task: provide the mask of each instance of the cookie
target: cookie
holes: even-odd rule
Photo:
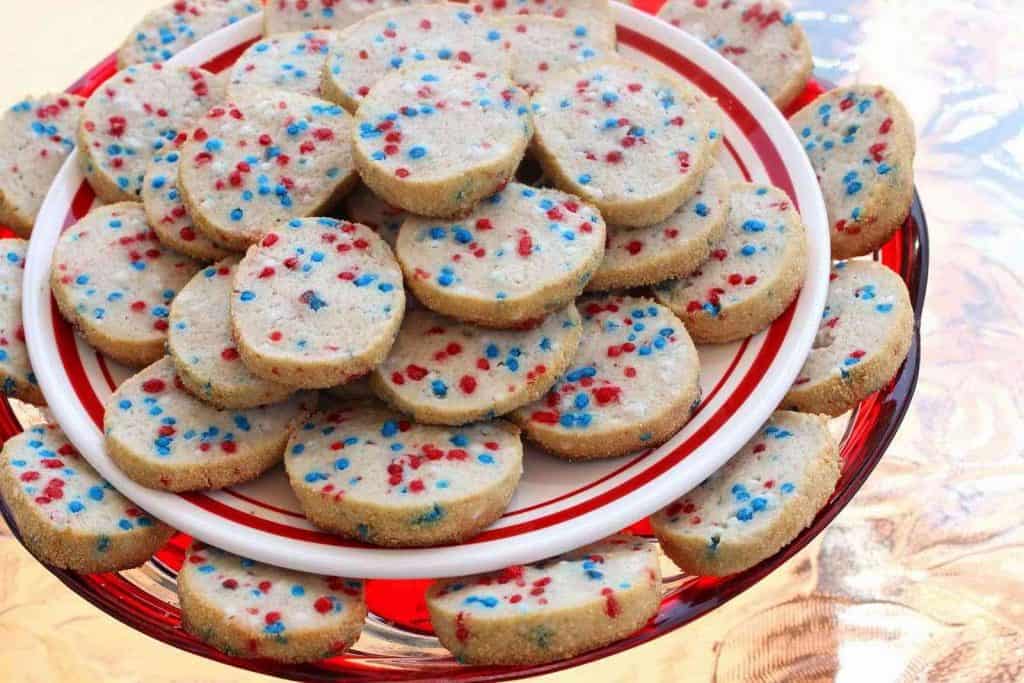
[[[513,412],[511,416],[529,438],[554,455],[575,460],[617,456],[660,445],[669,439],[687,422],[700,397],[699,360],[695,347],[681,322],[667,309],[645,298],[603,296],[581,299],[578,306],[583,317],[582,340],[569,369],[542,400]]]
[[[247,48],[231,69],[228,87],[228,98],[238,99],[248,93],[258,97],[260,91],[283,91],[318,97],[321,90],[321,75],[331,44],[338,35],[328,30],[277,34],[259,41]]]
[[[824,93],[794,115],[790,123],[804,147],[821,185],[831,228],[830,232],[833,258],[842,259],[868,254],[884,245],[907,218],[913,197],[913,162],[916,144],[913,122],[897,97],[879,85],[856,85]]]
[[[222,97],[222,93],[209,72],[200,69],[156,63],[129,66],[113,76],[86,101],[78,134],[81,164],[86,178],[98,196],[106,202],[137,201],[148,165],[152,158],[171,145],[180,133],[187,132]]]
[[[560,72],[570,67],[615,53],[615,38],[602,31],[592,34],[586,24],[540,15],[498,18],[494,22],[501,32],[512,60],[512,79],[532,95],[545,80],[557,77]]]
[[[261,3],[257,0],[175,0],[149,12],[133,29],[118,50],[117,59],[119,69],[141,62],[162,62],[220,29],[261,11]]]
[[[823,417],[778,410],[741,450],[720,469],[696,488],[651,517],[650,522],[665,553],[686,573],[702,576],[723,576],[748,569],[774,554],[807,527],[832,494],[841,472],[838,448]]]
[[[337,386],[327,389],[325,393],[334,398],[346,401],[368,399],[375,399],[375,394],[371,388],[368,375],[364,375]]]
[[[105,444],[109,457],[132,479],[146,487],[176,492],[223,488],[253,479],[280,462],[286,442],[294,428],[301,424],[315,406],[316,396],[301,394],[277,405],[246,410],[222,411],[200,401],[186,391],[176,375],[173,360],[163,358],[122,383],[107,402],[104,419]]]
[[[25,240],[14,238],[0,239],[0,378],[2,395],[41,406],[45,405],[45,400],[30,364],[22,321],[22,286],[24,274],[25,260],[28,244]]]
[[[482,0],[469,3],[475,14],[488,18],[515,16],[519,17],[548,16],[564,20],[576,25],[581,25],[586,27],[590,36],[614,47],[616,38],[616,31],[614,17],[608,0]]]
[[[398,69],[417,64],[445,61],[467,64],[482,70],[508,73],[510,60],[500,32],[492,23],[476,17],[461,3],[436,3],[415,5],[378,12],[348,29],[341,34],[324,68],[323,87],[324,96],[354,113],[373,87],[386,75]]]
[[[430,0],[268,0],[264,12],[264,34],[269,35],[280,33],[319,29],[340,31],[372,14],[388,9],[407,6]]]
[[[788,106],[804,89],[813,69],[812,53],[806,35],[789,10],[788,3],[778,0],[668,0],[657,13],[660,18],[700,39],[740,69],[781,108]]]
[[[297,572],[255,562],[200,543],[194,543],[188,552],[178,575],[178,588],[184,628],[204,642],[231,656],[251,658],[259,657],[286,662],[308,662],[339,655],[359,638],[367,612],[362,581]]]
[[[408,216],[406,212],[389,204],[372,193],[368,188],[361,184],[346,197],[343,203],[343,212],[346,218],[352,222],[362,224],[374,230],[393,250],[396,244],[400,227]]]
[[[534,132],[527,97],[503,72],[486,72],[472,64],[437,62],[425,65],[410,66],[381,79],[357,110],[353,154],[362,180],[373,192],[395,206],[424,216],[449,217],[466,214],[477,202],[502,188],[514,173]]]
[[[632,535],[617,535],[560,556],[529,565],[512,566],[496,572],[437,581],[428,589],[426,599],[433,629],[443,645],[462,663],[480,665],[519,665],[540,664],[574,656],[620,640],[640,629],[658,610],[661,600],[661,578],[655,544]]]
[[[375,545],[401,547],[458,543],[471,537],[498,519],[504,513],[522,474],[522,446],[517,427],[501,420],[458,427],[423,426],[411,422],[402,415],[372,403],[342,405],[317,414],[293,435],[286,449],[285,464],[290,483],[308,519],[321,528]]]
[[[182,150],[183,160],[179,169],[179,187],[188,210],[199,229],[217,243],[240,250],[257,241],[269,230],[293,218],[318,214],[336,204],[351,188],[356,180],[350,147],[351,117],[340,107],[321,100],[293,93],[280,92],[270,96],[248,98],[238,103],[212,109],[198,124],[192,138]]]
[[[806,412],[820,412],[835,416],[843,414],[869,395],[882,388],[897,374],[908,353],[914,335],[915,317],[905,283],[897,274],[882,264],[869,261],[848,261],[834,264],[825,309],[813,347],[793,386],[783,401],[783,406]]]
[[[0,493],[12,514],[24,543],[42,561],[61,568],[86,573],[114,571],[136,567],[144,563],[169,540],[174,531],[138,508],[106,482],[73,447],[57,426],[37,425],[7,440],[0,456]]]
[[[698,268],[709,258],[713,245],[724,235],[732,182],[717,163],[706,173],[696,194],[666,220],[646,228],[634,228],[609,227],[604,259],[586,287],[590,292],[648,285],[689,274]]]
[[[147,365],[162,357],[167,336],[169,307],[176,294],[201,267],[199,263],[163,247],[148,224],[142,204],[126,202],[95,208],[62,234],[53,253],[50,286],[61,313],[92,346],[119,362],[134,366]]]
[[[802,220],[786,194],[777,188],[752,184],[733,185],[724,235],[713,247],[710,259],[699,269],[684,277],[659,284],[655,289],[656,298],[680,317],[696,343],[723,343],[745,338],[763,330],[782,314],[796,297],[803,283],[807,266],[806,234]]]
[[[613,57],[577,66],[546,82],[533,98],[536,133],[532,148],[550,180],[559,188],[578,195],[595,204],[610,224],[641,228],[665,220],[696,192],[703,176],[712,163],[721,137],[709,135],[720,127],[712,108],[703,106],[702,97],[677,75],[657,67],[644,67]]]
[[[259,377],[296,387],[331,388],[364,374],[384,360],[398,332],[406,306],[401,272],[385,242],[366,226],[325,218],[295,219],[267,234],[259,245],[252,247],[236,271],[231,307],[233,334],[246,367]]]
[[[412,215],[403,223],[395,250],[409,286],[418,299],[433,310],[461,319],[492,327],[515,327],[563,308],[582,292],[604,255],[605,226],[600,213],[574,196],[552,189],[540,189],[513,183],[479,204],[466,218],[451,223]]]

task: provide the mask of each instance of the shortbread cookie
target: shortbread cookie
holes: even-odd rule
[[[511,56],[513,81],[530,93],[534,93],[547,79],[554,77],[567,68],[615,53],[615,38],[600,30],[593,35],[586,24],[540,15],[497,18],[494,23],[499,28]]]
[[[450,217],[467,213],[477,202],[501,189],[514,173],[534,132],[527,97],[504,73],[484,71],[472,64],[438,62],[401,69],[379,81],[357,111],[353,150],[360,177],[373,192],[395,206],[425,216]]]
[[[95,208],[61,235],[53,254],[50,282],[51,288],[62,315],[83,335],[89,344],[121,363],[136,366],[147,365],[162,357],[167,334],[170,303],[178,292],[201,267],[199,263],[163,247],[148,224],[142,204],[126,202]]]
[[[437,3],[406,7],[379,12],[355,25],[341,34],[324,68],[323,90],[325,98],[335,101],[354,112],[378,81],[395,70],[417,64],[445,61],[466,64],[485,71],[508,72],[511,64],[501,33],[494,24],[474,16],[463,3]]]
[[[331,207],[349,191],[356,181],[350,145],[352,119],[342,108],[322,100],[293,93],[280,92],[270,96],[248,98],[236,104],[213,108],[202,120],[182,152],[183,160],[179,170],[179,184],[185,203],[198,228],[217,243],[240,250],[255,242],[270,229],[295,217],[315,215]]]
[[[790,122],[808,155],[822,188],[831,228],[832,257],[839,260],[867,254],[881,247],[906,220],[913,197],[913,162],[916,144],[913,122],[897,97],[879,85],[857,85],[824,93],[793,116]]]
[[[14,518],[22,539],[30,550],[44,562],[65,569],[87,573],[113,571],[135,567],[144,563],[169,540],[174,531],[133,505],[99,475],[68,441],[58,427],[51,425],[36,425],[6,441],[0,458],[0,493]]]
[[[507,507],[522,474],[522,446],[517,427],[502,420],[459,427],[422,426],[410,422],[402,415],[371,403],[343,405],[317,414],[293,435],[286,449],[285,464],[289,479],[307,517],[319,527],[372,544],[386,546],[421,546],[462,542],[497,520]]]
[[[388,246],[368,227],[327,218],[295,219],[267,234],[258,246],[251,248],[235,274],[231,313],[234,336],[246,366],[259,377],[296,387],[329,388],[366,373],[384,360],[397,335],[406,306],[401,272]]]
[[[297,572],[255,562],[200,543],[194,543],[187,554],[178,577],[178,592],[181,604],[183,627],[199,639],[229,655],[249,658],[260,657],[289,662],[306,662],[339,655],[359,638],[367,612],[362,581]]]
[[[375,195],[365,185],[360,185],[345,198],[343,205],[343,212],[345,217],[352,222],[365,225],[376,231],[393,250],[395,248],[400,228],[408,215],[404,210],[393,206]]]
[[[659,11],[658,16],[703,41],[749,76],[780,108],[785,108],[803,91],[813,69],[812,53],[806,35],[789,10],[788,3],[780,0],[670,0]]]
[[[25,240],[9,238],[0,240],[0,381],[2,385],[0,391],[3,395],[38,405],[45,405],[45,400],[30,364],[22,321],[22,286],[24,274],[25,260],[28,244]]]
[[[661,601],[661,578],[655,544],[632,535],[617,535],[560,556],[529,565],[511,567],[491,573],[436,581],[428,590],[426,598],[433,628],[442,644],[462,663],[482,665],[517,665],[536,664],[565,659],[622,639],[641,628],[657,611]]]
[[[848,261],[834,264],[826,305],[815,342],[804,366],[783,402],[783,406],[806,412],[819,412],[837,416],[851,409],[863,399],[886,385],[896,374],[907,356],[914,335],[915,317],[905,283],[897,274],[882,264],[869,261]]]
[[[697,193],[666,220],[649,227],[632,229],[609,226],[604,260],[588,284],[587,290],[597,291],[648,285],[691,273],[700,267],[710,256],[713,245],[723,236],[729,211],[729,198],[733,183],[717,163],[705,175]]]
[[[513,16],[549,16],[567,21],[575,25],[584,25],[592,37],[614,47],[616,38],[616,33],[614,17],[608,0],[481,0],[469,3],[475,14],[490,18]]]
[[[747,444],[720,469],[695,489],[652,516],[650,522],[664,551],[685,572],[702,576],[722,576],[745,570],[773,555],[809,525],[835,489],[841,470],[838,448],[823,417],[786,411],[775,412]]]
[[[673,310],[683,321],[694,340],[699,343],[723,343],[748,337],[766,328],[783,313],[796,297],[803,283],[807,267],[807,251],[805,230],[802,220],[785,193],[776,188],[751,184],[736,184],[731,192],[729,215],[724,235],[712,248],[711,257],[700,269],[684,277],[658,285],[654,290],[658,300]]]
[[[152,158],[171,145],[180,133],[188,131],[223,96],[211,73],[200,69],[156,63],[130,66],[114,75],[86,101],[78,134],[82,167],[87,180],[98,195],[107,202],[137,201],[148,165]]]
[[[533,149],[551,181],[558,187],[593,202],[610,224],[632,227],[649,226],[666,219],[697,191],[703,176],[712,163],[720,140],[708,134],[720,127],[712,115],[714,109],[703,106],[702,97],[676,74],[657,67],[642,67],[611,56],[564,71],[557,79],[551,79],[533,97],[536,132]]]
[[[75,132],[78,126],[85,100],[77,96],[60,93],[25,99],[7,110],[0,119],[0,224],[5,224],[22,237],[29,237],[41,204],[58,172],[75,145]]]
[[[261,2],[257,0],[174,0],[151,11],[137,24],[118,50],[117,57],[119,68],[142,62],[162,62],[218,30],[261,11]]]
[[[176,375],[173,360],[164,357],[121,384],[106,405],[104,421],[105,443],[109,456],[130,478],[147,487],[177,492],[222,488],[254,479],[281,460],[285,445],[291,433],[315,407],[316,395],[300,394],[284,403],[268,407],[234,411],[222,411],[200,401],[187,392]]]
[[[167,348],[183,385],[191,394],[219,408],[242,409],[285,401],[293,392],[292,388],[255,376],[244,365],[232,335],[230,311],[233,281],[240,258],[232,257],[200,270],[178,295],[171,306]]]
[[[286,91],[311,96],[320,96],[323,67],[336,33],[327,31],[310,31],[273,35],[250,46],[239,58],[231,70],[228,86],[228,98],[238,99],[249,93],[258,98],[260,92],[271,91]]]
[[[579,348],[569,370],[540,401],[515,411],[511,416],[523,429],[526,435],[552,454],[569,459],[588,459],[622,455],[644,448],[656,447],[669,439],[689,420],[700,395],[698,354],[684,326],[668,309],[642,298],[605,296],[582,298],[578,306],[583,316],[583,334]]]
[[[568,368],[576,353],[581,338],[581,319],[575,307],[571,304],[527,330],[494,330],[463,323],[423,310],[408,313],[394,347],[385,362],[372,373],[371,382],[377,394],[421,423],[457,425],[502,415],[540,398]]]
[[[449,222],[413,216],[403,223],[395,251],[413,294],[429,308],[456,318],[492,327],[514,327],[561,309],[579,295],[603,259],[606,228],[599,212],[576,197],[556,190],[534,188],[513,182],[503,190],[480,203],[465,219]]]
[[[372,14],[388,9],[407,6],[434,0],[268,0],[264,12],[264,34],[269,35],[280,33],[320,29],[340,31]]]

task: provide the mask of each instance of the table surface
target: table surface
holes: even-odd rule
[[[994,0],[796,0],[794,10],[811,38],[819,74],[837,83],[881,82],[896,92],[907,105],[918,127],[917,184],[929,219],[932,251],[929,295],[922,325],[923,367],[916,397],[900,432],[883,461],[850,506],[818,539],[756,587],[689,627],[615,657],[545,678],[549,682],[601,681],[870,680],[1010,681],[1024,679],[1024,573],[1019,570],[1024,538],[1024,364],[1019,361],[1024,340],[1024,240],[1024,43],[1012,35],[1024,21],[1024,1]],[[163,646],[110,618],[64,588],[0,527],[0,680],[61,682],[86,680],[169,682],[269,680]],[[4,0],[0,9],[0,105],[14,103],[21,95],[61,89],[114,48],[143,11],[165,0]]]

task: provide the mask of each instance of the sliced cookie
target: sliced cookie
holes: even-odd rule
[[[678,76],[664,69],[636,65],[615,57],[590,62],[563,72],[558,79],[549,80],[533,97],[536,134],[532,148],[547,175],[557,187],[580,196],[597,205],[608,223],[631,227],[649,226],[666,219],[695,193],[720,144],[720,137],[709,134],[720,127],[713,108],[704,106],[703,97]]]
[[[650,521],[664,552],[685,572],[702,576],[722,576],[745,570],[773,555],[809,525],[835,489],[841,470],[838,448],[823,417],[779,410],[731,460],[695,489],[652,516]]]
[[[583,337],[569,370],[542,399],[511,414],[529,438],[554,455],[575,460],[617,456],[660,445],[669,439],[687,422],[700,397],[699,360],[695,347],[681,322],[667,309],[644,298],[605,296],[582,298],[578,306],[583,316]]]
[[[61,568],[86,573],[113,571],[132,568],[144,563],[169,540],[173,530],[133,505],[96,472],[68,441],[58,427],[51,425],[36,425],[6,441],[0,460],[0,493],[11,512],[25,545],[42,561]]]
[[[532,95],[544,81],[557,76],[568,68],[615,53],[614,36],[602,31],[593,34],[586,24],[542,15],[530,15],[496,19],[495,24],[500,30],[512,60],[512,76],[514,81]]]
[[[617,535],[560,556],[529,565],[515,566],[491,573],[436,581],[428,590],[426,599],[433,629],[444,646],[462,663],[481,665],[529,665],[565,659],[619,640],[640,629],[657,611],[661,601],[661,578],[655,544],[632,535]]]
[[[809,356],[782,405],[797,410],[838,416],[849,410],[866,397],[885,386],[896,374],[907,356],[914,334],[915,317],[905,283],[897,274],[882,264],[869,261],[849,261],[834,264],[826,305],[816,338]]]
[[[263,378],[296,387],[331,388],[366,373],[384,360],[397,335],[406,306],[401,272],[388,246],[368,227],[327,218],[295,219],[267,234],[261,242],[251,248],[236,271],[231,307],[232,326],[241,356],[249,370]]]
[[[57,173],[74,148],[75,136],[85,100],[80,97],[61,93],[27,98],[7,110],[0,119],[0,224],[5,224],[17,234],[26,238],[30,236],[38,211]]]
[[[126,202],[95,208],[62,234],[53,253],[50,286],[62,315],[83,335],[89,344],[121,363],[136,366],[148,365],[163,356],[168,326],[169,307],[176,294],[201,267],[199,263],[163,247],[148,224],[142,204]]]
[[[395,251],[413,294],[429,308],[456,318],[492,327],[515,327],[562,308],[578,296],[600,264],[604,254],[605,226],[599,212],[574,196],[558,191],[513,183],[481,202],[464,219],[448,222],[411,215],[402,225]]]
[[[381,79],[357,110],[353,150],[359,174],[372,191],[393,205],[424,216],[449,217],[465,214],[484,198],[506,185],[522,159],[533,132],[527,95],[502,72],[486,72],[471,64],[436,62],[426,65],[410,66]]]
[[[0,381],[2,385],[0,391],[4,396],[11,397],[37,405],[45,405],[45,400],[30,364],[22,321],[22,297],[25,260],[28,244],[25,240],[14,238],[0,239]]]
[[[302,393],[286,402],[269,407],[232,411],[221,411],[197,399],[185,390],[177,376],[171,358],[164,358],[122,383],[107,402],[104,420],[105,443],[109,456],[130,478],[147,487],[177,492],[222,488],[254,479],[281,460],[285,445],[291,433],[315,407],[316,396]]]
[[[230,71],[228,86],[228,98],[237,99],[248,93],[258,97],[261,91],[287,91],[309,96],[319,96],[321,89],[321,74],[331,46],[338,34],[328,31],[309,31],[273,35],[250,46],[239,58]]]
[[[659,301],[673,310],[683,321],[693,339],[699,343],[723,343],[748,337],[765,329],[784,312],[796,297],[803,283],[807,267],[807,250],[805,229],[802,220],[786,194],[777,188],[750,184],[738,184],[733,187],[725,233],[712,249],[711,258],[690,275],[655,286],[655,294]]]
[[[874,85],[857,85],[824,93],[794,115],[790,123],[804,147],[820,182],[829,218],[833,259],[842,259],[868,254],[884,245],[907,218],[913,197],[913,162],[916,144],[913,122],[900,101],[887,89]]]
[[[320,29],[338,31],[364,19],[369,15],[388,9],[407,6],[434,0],[272,0],[267,2],[264,11],[264,34],[269,35],[280,33]]]
[[[262,6],[260,0],[175,0],[149,12],[133,29],[116,53],[119,68],[142,62],[162,62],[220,29],[261,11]]]
[[[565,20],[576,25],[584,25],[592,37],[614,47],[616,36],[615,22],[610,3],[606,0],[480,0],[469,4],[475,14],[490,18],[514,16],[548,16]]]
[[[368,226],[377,232],[391,248],[395,249],[400,227],[408,216],[405,211],[389,204],[375,195],[365,185],[360,185],[346,197],[343,204],[343,213],[348,220]]]
[[[251,658],[259,657],[288,662],[308,662],[339,655],[359,638],[367,612],[362,581],[292,571],[252,561],[200,543],[193,543],[178,575],[178,588],[184,628],[204,642],[231,656]]]
[[[356,180],[349,141],[353,121],[342,108],[322,100],[293,93],[280,92],[214,108],[198,122],[191,139],[182,150],[183,160],[179,169],[179,187],[196,227],[217,243],[240,250],[255,242],[270,229],[295,217],[315,215],[333,206],[351,189]]]

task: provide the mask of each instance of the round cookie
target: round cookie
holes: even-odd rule
[[[200,543],[192,543],[178,576],[178,588],[184,628],[201,640],[229,655],[250,658],[261,657],[284,662],[308,662],[339,655],[359,638],[367,612],[362,581],[297,572],[255,562]]]
[[[750,568],[788,544],[809,525],[835,489],[841,470],[838,448],[823,417],[779,410],[734,457],[695,489],[652,516],[650,522],[664,551],[686,573],[701,576],[724,576]]]
[[[292,388],[255,376],[244,366],[232,334],[230,314],[233,280],[240,258],[231,257],[201,270],[176,296],[170,310],[167,350],[173,360],[177,374],[185,388],[196,397],[219,408],[243,409],[285,401],[293,392]]]
[[[585,24],[541,15],[531,15],[496,19],[495,24],[501,31],[512,61],[512,77],[514,81],[532,95],[544,81],[554,77],[567,68],[615,53],[615,38],[601,31],[593,35]]]
[[[375,545],[403,547],[458,543],[470,538],[498,519],[505,511],[522,474],[522,446],[516,426],[500,420],[459,427],[422,426],[410,422],[402,415],[372,403],[349,404],[318,413],[293,435],[286,450],[285,465],[291,485],[308,519],[319,527]]]
[[[395,344],[385,362],[371,373],[371,385],[380,397],[421,423],[457,425],[502,415],[540,398],[567,369],[579,345],[581,334],[581,319],[575,307],[571,304],[531,328],[520,330],[492,330],[458,322],[425,310],[410,311],[407,315]]]
[[[587,286],[588,291],[596,291],[635,287],[653,284],[670,278],[684,276],[699,268],[709,258],[713,245],[723,236],[729,211],[729,197],[733,183],[717,163],[706,173],[696,194],[667,219],[650,227],[633,229],[609,226],[604,259]]]
[[[57,426],[37,425],[7,440],[0,456],[0,493],[13,516],[22,539],[30,550],[45,563],[65,569],[86,573],[114,571],[136,567],[144,563],[169,540],[174,531],[135,506],[106,482],[72,446]]]
[[[22,297],[25,260],[28,244],[25,240],[14,238],[0,239],[0,381],[2,385],[0,391],[3,395],[41,406],[45,405],[45,400],[30,364],[22,321]]]
[[[86,101],[78,134],[81,164],[86,178],[98,196],[106,202],[137,201],[149,161],[173,142],[180,133],[188,131],[222,95],[218,84],[213,81],[213,75],[201,69],[155,63],[129,66],[113,76]]]
[[[60,93],[28,98],[16,104],[5,112],[0,120],[0,224],[5,224],[20,236],[28,238],[32,231],[37,214],[53,180],[75,146],[75,132],[78,126],[85,100],[79,96]]]
[[[780,0],[668,0],[657,13],[660,18],[700,39],[740,69],[781,108],[788,106],[804,89],[813,69],[812,53],[806,35],[789,10],[788,4]]]
[[[399,330],[405,309],[405,297],[400,270],[388,246],[368,227],[327,218],[295,219],[267,234],[259,244],[251,248],[237,270],[230,309],[235,341],[246,365],[255,375],[295,387],[330,388],[366,373],[384,360]]]
[[[270,96],[248,98],[238,103],[212,109],[197,125],[191,139],[182,150],[183,160],[179,168],[179,187],[186,205],[198,229],[219,244],[242,251],[269,230],[295,217],[315,215],[331,207],[350,190],[356,180],[350,147],[351,117],[340,107],[321,100],[293,93],[278,92]]]
[[[392,206],[372,193],[368,188],[361,184],[346,197],[343,204],[343,211],[346,218],[352,222],[363,224],[377,232],[391,248],[395,249],[400,227],[409,214],[399,208]]]
[[[548,16],[565,20],[575,25],[584,25],[592,37],[614,47],[616,39],[616,31],[614,17],[608,0],[482,0],[470,3],[474,13],[485,17],[532,16]]]
[[[425,65],[410,66],[381,79],[357,110],[353,150],[359,174],[373,192],[395,206],[424,216],[449,217],[465,214],[482,199],[501,189],[514,174],[533,132],[527,95],[502,72],[485,72],[471,64],[436,62]]]
[[[106,403],[104,422],[105,445],[109,456],[132,479],[147,487],[176,492],[224,488],[253,479],[280,462],[285,445],[291,433],[315,407],[316,397],[304,393],[275,406],[235,411],[221,411],[198,400],[185,390],[175,373],[174,364],[170,358],[163,358],[122,383]]]
[[[321,91],[321,73],[332,43],[339,34],[326,31],[308,31],[273,35],[249,46],[231,69],[228,87],[228,98],[237,99],[248,93],[258,98],[260,91],[284,91],[318,97]]]
[[[803,283],[807,266],[806,234],[802,220],[785,193],[776,188],[751,184],[733,185],[724,237],[713,246],[710,259],[698,270],[685,277],[660,284],[654,288],[657,299],[680,317],[696,343],[723,343],[745,338],[763,330],[782,314],[796,297]]]
[[[874,85],[857,85],[824,93],[794,115],[790,123],[804,147],[821,185],[831,227],[832,257],[838,260],[867,254],[881,247],[906,220],[913,197],[913,162],[916,144],[913,122],[900,101],[887,89]]]
[[[704,106],[703,97],[677,75],[660,68],[646,68],[612,56],[564,71],[557,79],[551,79],[533,96],[535,135],[532,149],[555,186],[591,201],[610,224],[641,228],[665,220],[696,192],[720,145],[720,136],[709,135],[720,127],[713,108]]]
[[[53,253],[50,286],[61,313],[85,338],[89,344],[119,362],[135,366],[147,365],[162,357],[167,334],[169,307],[176,294],[201,267],[199,263],[163,247],[148,224],[142,204],[125,202],[95,208],[62,234]]]
[[[806,412],[820,412],[835,416],[843,414],[869,395],[882,388],[895,376],[907,356],[914,335],[915,317],[905,283],[897,274],[882,264],[869,261],[849,261],[834,264],[824,313],[813,347],[793,386],[783,400],[782,406]]]
[[[388,9],[407,6],[421,2],[430,2],[434,0],[269,0],[264,9],[264,35],[270,35],[279,33],[320,29],[339,31],[363,19],[369,15]]]
[[[354,113],[363,100],[382,78],[395,70],[417,64],[448,61],[465,64],[481,70],[508,73],[511,62],[502,40],[502,35],[492,23],[476,17],[460,2],[415,5],[378,12],[346,30],[339,37],[323,69],[323,90],[325,98],[337,102]]]
[[[531,665],[565,659],[622,639],[641,628],[658,610],[661,600],[661,580],[656,545],[634,535],[617,535],[563,555],[529,565],[512,566],[498,572],[436,581],[427,591],[426,601],[434,631],[444,646],[461,662],[476,665]]]
[[[579,348],[569,370],[542,399],[511,414],[529,438],[554,455],[575,460],[617,456],[660,445],[670,438],[688,422],[700,396],[699,359],[692,341],[680,321],[667,309],[643,298],[604,296],[583,298],[578,305],[583,315],[583,334]]]

